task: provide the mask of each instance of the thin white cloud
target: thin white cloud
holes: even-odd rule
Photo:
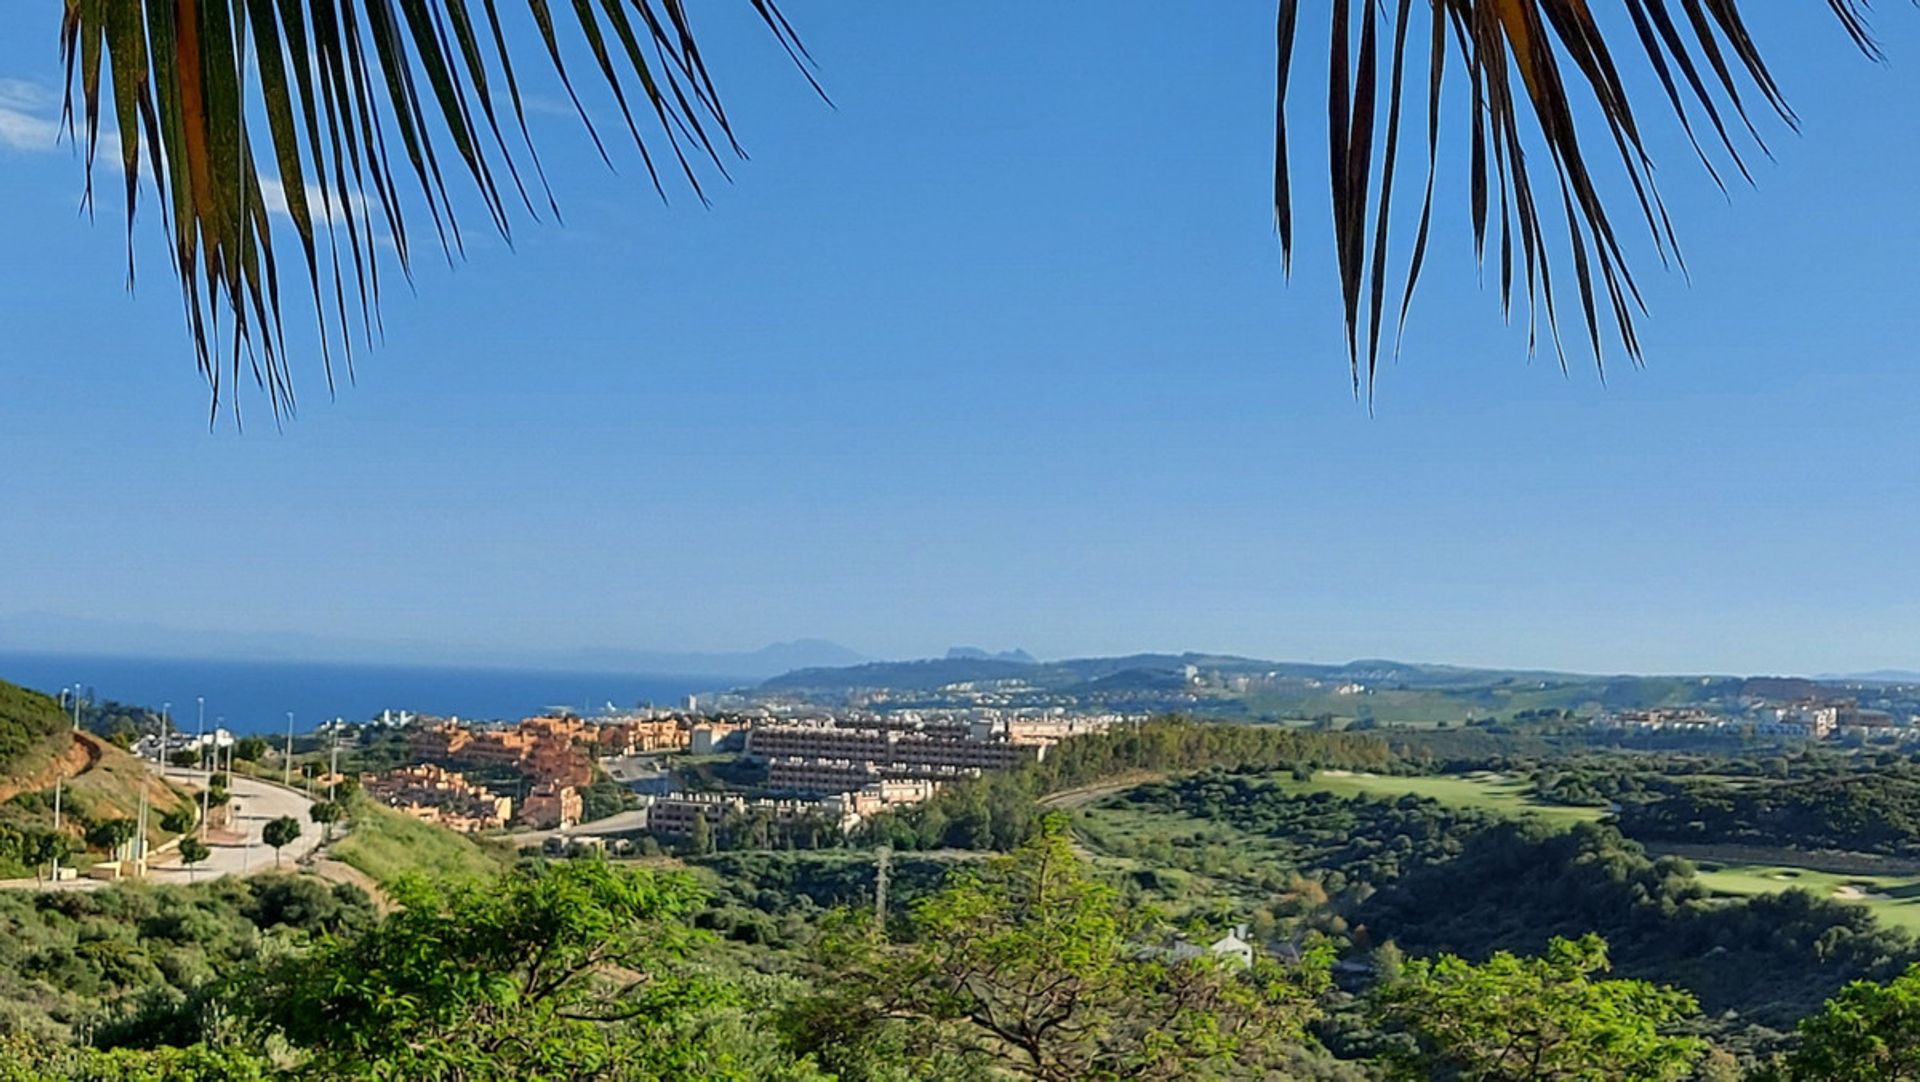
[[[56,149],[60,133],[57,117],[57,103],[52,93],[30,81],[0,77],[0,148],[28,152],[46,152]]]
[[[262,178],[260,187],[262,198],[270,214],[290,216],[283,183],[277,179]],[[330,220],[325,208],[327,195],[318,184],[308,182],[305,186],[306,198],[312,216],[315,220],[324,222]],[[365,196],[355,193],[350,196],[353,210],[356,216],[364,217],[369,210]],[[341,212],[336,200],[332,215],[340,218]]]

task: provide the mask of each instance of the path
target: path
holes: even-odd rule
[[[229,777],[232,806],[239,831],[226,837],[208,836],[209,858],[190,868],[179,863],[178,850],[171,845],[151,853],[146,881],[158,884],[179,884],[211,880],[224,875],[250,875],[275,870],[274,851],[260,838],[265,823],[280,816],[291,816],[301,824],[301,835],[281,850],[280,870],[294,871],[298,860],[314,851],[320,842],[322,827],[308,819],[311,802],[306,794],[237,773]],[[0,881],[0,889],[91,890],[106,885],[108,881],[83,877],[54,884],[34,879]],[[165,777],[197,786],[203,785],[206,775],[203,771],[168,768]]]
[[[643,807],[617,813],[611,816],[566,828],[515,832],[505,836],[517,847],[544,843],[547,838],[561,834],[571,838],[609,836],[643,830],[647,823],[647,809]]]
[[[1070,810],[1141,785],[1165,781],[1168,775],[1164,772],[1137,771],[1104,780],[1092,785],[1059,791],[1039,799],[1040,806],[1052,810]]]
[[[323,827],[308,818],[312,802],[302,793],[235,772],[228,778],[235,816],[242,838],[226,842],[209,836],[210,857],[190,870],[178,863],[177,851],[155,852],[147,880],[157,883],[182,883],[229,874],[244,875],[274,870],[275,852],[262,841],[261,833],[267,821],[288,815],[301,824],[301,835],[281,850],[280,868],[290,871],[296,862],[319,846]],[[203,772],[170,769],[166,775],[200,785],[205,781]]]

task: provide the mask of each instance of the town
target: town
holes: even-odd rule
[[[369,724],[332,723],[314,738],[340,747],[341,770],[351,771],[365,796],[406,815],[463,833],[505,832],[563,851],[582,826],[624,851],[639,836],[666,846],[705,848],[736,831],[813,848],[843,839],[876,814],[926,800],[946,783],[1040,759],[1061,739],[1146,719],[1138,715],[990,710],[870,712],[755,708],[738,712],[704,712],[692,703],[687,709],[643,709],[586,719],[566,713],[529,717],[508,725],[389,712]]]

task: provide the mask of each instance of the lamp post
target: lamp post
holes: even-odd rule
[[[60,833],[62,822],[62,805],[64,774],[63,764],[56,762],[56,788],[53,809],[53,829],[56,839]],[[78,731],[79,695],[79,685],[75,684],[72,689],[74,722],[74,730]],[[59,860],[56,854],[50,862],[50,881],[55,883],[59,882]]]
[[[169,751],[169,718],[171,701],[163,702],[163,707],[161,715],[161,728],[159,750],[160,767],[163,780],[166,776],[170,765],[168,761]]]
[[[327,797],[329,804],[335,800],[335,786],[337,781],[338,741],[341,719],[335,718],[333,725]]]
[[[283,784],[290,788],[293,748],[294,726],[294,715],[293,711],[287,711],[287,734],[284,759],[284,765]]]
[[[206,836],[207,822],[210,811],[210,785],[211,771],[203,781],[202,804],[199,826],[199,837],[203,844]],[[204,696],[197,696],[198,728],[197,740],[201,755],[202,767],[206,767],[206,746],[205,735]]]

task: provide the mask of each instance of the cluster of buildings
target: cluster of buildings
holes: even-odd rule
[[[694,835],[696,821],[704,819],[709,830],[718,831],[730,820],[761,816],[775,829],[811,822],[845,834],[859,826],[865,819],[890,809],[926,800],[934,794],[938,783],[922,780],[874,780],[854,790],[795,797],[751,797],[737,793],[676,793],[653,797],[648,801],[646,829],[657,837],[680,840]]]
[[[643,818],[646,831],[665,839],[686,839],[700,820],[715,832],[736,819],[783,828],[821,827],[844,832],[882,811],[926,800],[946,783],[1038,760],[1061,739],[1101,730],[1134,717],[980,707],[933,711],[849,709],[837,713],[762,704],[723,714],[651,709],[591,720],[568,716],[535,716],[507,726],[462,724],[458,719],[407,718],[412,766],[361,777],[366,792],[387,805],[456,830],[481,831],[514,826],[567,831],[580,823],[583,790],[596,777],[596,763],[640,798],[643,814],[622,818],[623,830]],[[735,751],[762,772],[745,791],[682,792],[663,752],[706,756]]]
[[[419,764],[493,773],[513,772],[529,786],[519,801],[518,815],[499,818],[535,828],[564,828],[579,823],[585,805],[580,790],[593,782],[596,755],[603,752],[624,753],[637,748],[653,750],[686,746],[677,724],[653,719],[626,719],[601,725],[571,717],[528,717],[512,727],[479,728],[447,720],[414,727],[410,741],[412,756]],[[402,770],[376,780],[404,788],[410,783]],[[463,775],[443,770],[441,780],[456,779],[469,788],[475,788]],[[469,818],[455,813],[448,824],[463,828]]]
[[[1067,716],[1055,713],[1010,716],[971,710],[923,714],[911,711],[802,716],[774,714],[734,721],[726,735],[739,737],[743,758],[765,769],[764,789],[779,795],[752,797],[736,793],[661,794],[648,799],[647,830],[668,839],[689,837],[700,818],[713,830],[733,817],[763,816],[776,826],[810,820],[847,832],[879,812],[927,800],[944,784],[1041,759],[1052,744],[1071,736],[1097,731],[1123,719],[1115,716]]]
[[[513,819],[513,798],[495,793],[488,786],[471,783],[464,775],[433,763],[421,763],[381,773],[366,773],[361,776],[362,789],[370,798],[404,813],[454,830],[468,833],[503,828]]]
[[[1707,731],[1727,729],[1750,729],[1757,735],[1790,737],[1821,741],[1839,736],[1889,734],[1898,729],[1903,735],[1920,735],[1920,730],[1901,725],[1889,711],[1865,708],[1852,699],[1824,699],[1811,697],[1785,703],[1749,700],[1742,716],[1732,716],[1702,707],[1671,707],[1603,712],[1591,721],[1597,727],[1659,731]]]
[[[1811,739],[1826,739],[1845,730],[1890,730],[1896,723],[1889,712],[1862,708],[1853,700],[1839,700],[1831,701],[1807,700],[1773,708],[1757,727],[1757,731],[1805,737]]]
[[[593,779],[593,756],[590,749],[598,738],[597,727],[573,718],[531,717],[512,727],[477,729],[451,721],[421,727],[412,734],[411,749],[415,760],[451,765],[513,769],[536,784],[583,787]]]

